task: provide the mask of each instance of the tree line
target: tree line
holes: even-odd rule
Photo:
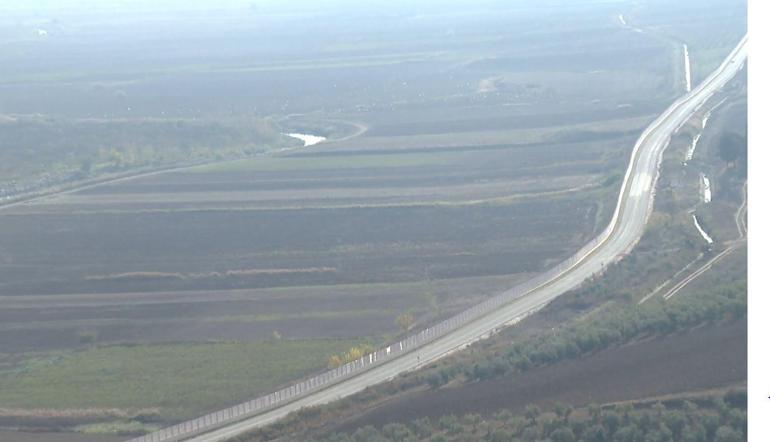
[[[589,442],[736,442],[745,441],[747,437],[746,391],[729,391],[723,396],[694,400],[673,400],[666,404],[660,402],[649,404],[626,404],[604,407],[596,405],[575,409],[565,404],[556,404],[551,410],[543,411],[538,406],[530,406],[521,414],[515,414],[508,410],[502,410],[490,416],[471,414],[462,416],[446,415],[434,420],[424,418],[405,423],[391,423],[379,428],[367,426],[347,434],[334,434],[314,440],[318,442],[426,442],[481,441],[498,442],[521,441],[570,442],[582,441]]]
[[[642,337],[665,334],[710,322],[740,318],[746,315],[747,300],[746,279],[721,285],[697,296],[683,297],[666,302],[654,300],[640,306],[635,303],[617,308],[597,318],[557,329],[554,333],[535,337],[510,344],[506,350],[492,354],[477,354],[468,359],[441,365],[425,375],[424,379],[432,388],[437,388],[458,377],[473,381],[495,378],[577,357]]]

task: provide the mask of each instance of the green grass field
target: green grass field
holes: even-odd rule
[[[245,400],[313,371],[324,367],[329,356],[347,350],[358,342],[351,340],[284,340],[243,343],[198,343],[147,345],[121,345],[93,348],[81,351],[55,352],[31,355],[0,370],[0,405],[5,408],[51,409],[115,408],[129,410],[158,408],[161,418],[170,419],[186,417],[230,404],[239,399]]]

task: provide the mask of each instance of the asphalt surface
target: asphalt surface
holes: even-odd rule
[[[608,229],[608,236],[590,249],[580,251],[581,255],[573,265],[525,296],[418,349],[323,390],[262,414],[189,439],[196,442],[211,442],[224,440],[271,423],[300,408],[324,404],[354,394],[370,386],[392,379],[402,373],[416,369],[488,335],[495,330],[544,306],[558,296],[574,288],[591,276],[601,271],[604,266],[627,253],[641,237],[654,199],[654,187],[662,154],[669,142],[671,135],[716,92],[730,80],[742,67],[747,57],[746,40],[745,36],[722,65],[697,87],[674,103],[649,126],[636,143],[623,183],[614,215]]]

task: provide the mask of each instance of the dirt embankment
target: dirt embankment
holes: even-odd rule
[[[380,426],[392,422],[404,422],[423,417],[436,418],[446,414],[491,413],[503,408],[520,411],[530,404],[545,406],[558,402],[580,405],[621,401],[733,385],[745,382],[747,374],[747,324],[745,319],[726,324],[704,327],[687,332],[603,351],[589,357],[567,361],[551,366],[506,378],[476,383],[460,387],[407,395],[365,412],[341,424],[333,431],[347,431],[366,425]]]

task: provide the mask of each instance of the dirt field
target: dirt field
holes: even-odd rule
[[[287,339],[367,337],[376,344],[401,332],[394,319],[409,310],[422,325],[460,310],[506,288],[572,252],[605,223],[632,140],[630,129],[642,121],[631,119],[625,130],[605,129],[591,141],[568,142],[557,137],[524,146],[505,144],[501,134],[490,130],[488,142],[453,150],[429,148],[406,152],[394,150],[325,155],[274,156],[140,178],[62,195],[0,211],[0,344],[11,355],[0,364],[0,375],[12,385],[24,376],[13,360],[56,361],[60,352],[116,344],[167,343],[180,355],[160,354],[154,367],[163,369],[189,356],[184,343],[196,342],[215,350],[221,341],[258,342],[281,336]],[[151,402],[161,408],[160,419],[177,419],[226,404],[227,398],[179,396],[189,385],[172,392],[174,370],[160,371],[158,394],[172,394],[177,400]],[[239,393],[257,394],[237,382],[253,386],[252,377],[271,382],[258,366],[239,377],[232,367],[197,373],[194,386],[212,386],[232,400]],[[70,396],[67,405],[134,407],[145,405],[132,394],[134,387],[101,398]],[[55,364],[43,371],[33,370],[35,386],[69,376],[65,367]],[[292,372],[305,373],[323,367],[326,354],[313,360],[292,362]],[[92,373],[94,384],[125,388],[108,380],[115,370]],[[39,408],[52,403],[49,397],[27,397],[18,406]],[[230,376],[232,391],[216,386],[219,376]]]
[[[445,316],[490,295],[570,254],[604,225],[632,139],[628,131],[600,131],[596,125],[594,141],[546,142],[531,145],[479,144],[449,151],[428,147],[405,153],[393,148],[373,155],[366,149],[344,154],[329,150],[219,164],[96,187],[0,211],[0,249],[1,343],[11,351],[33,351],[78,346],[82,333],[94,334],[98,343],[231,339],[269,339],[274,330],[289,338],[383,336],[399,332],[393,320],[409,309],[423,323]],[[502,134],[490,132],[500,142]],[[630,128],[641,122],[629,120]]]
[[[79,433],[45,432],[23,432],[0,430],[0,439],[4,442],[120,442],[125,441],[126,437],[102,435],[87,435]]]
[[[480,382],[459,388],[449,388],[398,398],[348,421],[331,431],[348,431],[364,425],[380,426],[392,422],[405,422],[425,416],[435,418],[448,414],[493,413],[502,408],[520,411],[530,404],[546,406],[559,402],[581,405],[638,399],[653,396],[719,387],[746,382],[747,341],[746,322],[742,321],[718,325],[605,351],[577,360],[569,361],[500,380]]]

